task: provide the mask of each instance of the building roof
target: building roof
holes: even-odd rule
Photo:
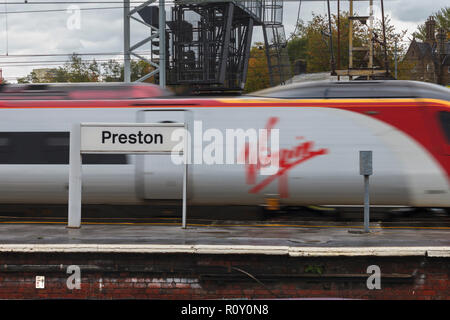
[[[433,45],[427,42],[419,42],[414,39],[411,43],[410,47],[415,46],[418,48],[420,57],[422,59],[427,55],[431,57],[436,64],[439,60],[438,55],[438,51],[437,42]],[[445,51],[446,57],[444,57],[444,65],[449,65],[450,63],[450,41],[445,42]]]
[[[431,45],[429,43],[425,42],[418,42],[414,40],[413,41],[417,46],[420,52],[421,57],[425,56],[427,53],[431,55],[432,55],[433,51],[433,49]]]

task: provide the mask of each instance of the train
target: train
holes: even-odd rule
[[[187,167],[187,205],[204,206],[263,206],[272,200],[283,206],[349,206],[363,204],[364,180],[359,171],[359,151],[373,151],[373,173],[370,177],[370,201],[372,205],[387,206],[450,208],[450,89],[433,84],[401,80],[371,81],[342,82],[323,81],[280,86],[237,97],[179,97],[151,84],[9,84],[0,86],[0,204],[68,204],[70,132],[75,124],[86,123],[184,123],[191,134],[192,157],[209,155],[213,160],[193,159]],[[182,198],[183,166],[174,162],[170,154],[84,154],[82,161],[82,204],[141,205],[178,201]],[[268,173],[264,164],[246,159],[246,152],[253,148],[251,139],[230,146],[226,130],[264,132],[272,138],[277,128],[278,148],[276,152],[265,150],[265,157],[278,155],[277,167]],[[225,151],[228,147],[238,156],[244,155],[245,162],[227,163]],[[216,144],[212,151],[211,146],[215,139]]]

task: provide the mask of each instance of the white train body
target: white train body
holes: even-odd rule
[[[281,155],[280,171],[272,176],[266,176],[247,164],[189,164],[188,169],[188,204],[193,205],[259,205],[264,203],[266,198],[277,197],[283,205],[361,205],[363,200],[363,179],[359,171],[359,150],[373,150],[373,174],[370,179],[371,204],[391,206],[397,205],[435,207],[450,207],[449,163],[450,155],[446,153],[445,139],[435,143],[442,144],[435,153],[442,153],[439,158],[418,140],[390,123],[368,113],[356,112],[343,107],[345,100],[333,107],[305,101],[299,107],[292,101],[265,99],[256,100],[242,99],[215,100],[197,99],[193,100],[176,100],[170,105],[169,100],[152,100],[133,101],[107,101],[92,103],[88,101],[2,101],[0,108],[0,133],[7,133],[44,133],[49,134],[49,147],[61,147],[68,142],[68,135],[73,125],[86,122],[131,123],[181,122],[187,124],[193,139],[201,139],[193,130],[195,121],[201,121],[202,130],[217,129],[225,135],[226,129],[264,129],[270,121],[279,132]],[[126,164],[84,164],[82,168],[82,198],[84,204],[143,204],[155,201],[181,199],[183,166],[173,164],[168,155],[126,155]],[[0,204],[66,204],[68,199],[69,163],[49,164],[15,163],[13,159],[0,163]],[[39,147],[25,143],[13,145],[6,135],[0,136],[0,152],[24,152],[24,148],[29,148],[30,158]],[[309,151],[324,151],[309,157],[299,151],[308,142]],[[448,101],[439,101],[442,112],[450,111]],[[67,133],[62,140],[52,139],[51,133]],[[411,109],[421,101],[410,99]],[[193,153],[201,151],[192,141]],[[371,105],[374,110],[391,107]],[[203,141],[201,149],[209,143]],[[395,103],[384,99],[383,103]],[[243,152],[237,147],[236,153]]]

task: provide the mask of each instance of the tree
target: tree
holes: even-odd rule
[[[299,30],[288,44],[288,48],[292,48],[289,52],[290,60],[292,61],[300,57],[306,60],[307,64],[307,72],[320,72],[331,71],[329,40],[328,35],[329,31],[328,18],[326,15],[319,15],[313,14],[313,19],[306,24],[301,22],[297,29]],[[349,62],[349,58],[348,54],[349,46],[349,16],[348,12],[342,12],[340,16],[340,60],[342,69],[347,69]],[[405,47],[400,43],[407,31],[396,32],[389,17],[385,18],[388,61],[393,63],[395,42],[397,41],[397,53],[404,53]],[[384,50],[381,44],[383,34],[382,29],[382,24],[380,20],[375,20],[373,31],[379,41],[374,43],[374,63],[377,62],[379,66],[384,66]],[[363,26],[359,23],[355,22],[353,25],[353,47],[369,46],[368,40],[369,40],[367,27]],[[355,51],[353,54],[353,67],[355,68],[367,66],[367,62],[368,58],[366,53]],[[337,33],[337,15],[332,15],[332,35],[335,60],[337,62],[337,44],[338,40]],[[300,46],[300,43],[306,43],[305,47]]]
[[[288,43],[288,51],[291,62],[300,59],[306,60],[307,66],[307,72],[318,72],[331,71],[330,58],[329,38],[326,36],[329,32],[328,18],[327,15],[317,15],[313,13],[313,19],[306,24],[302,21],[297,27],[298,32],[294,36]],[[341,66],[348,66],[348,13],[344,12],[340,16],[341,49],[340,54]],[[337,62],[337,15],[332,15],[332,33],[335,59]],[[355,23],[354,30],[354,45],[356,46],[361,44],[363,37],[363,28],[359,27]]]
[[[308,43],[307,39],[304,35],[304,22],[300,21],[296,29],[298,31],[291,35],[291,37],[287,43],[287,49],[290,62],[292,67],[296,61],[300,59],[305,60],[307,56],[307,43]]]
[[[102,76],[103,81],[108,82],[123,82],[123,68],[120,63],[115,60],[111,59],[109,61],[102,64],[103,73]]]
[[[450,7],[444,7],[436,12],[432,15],[435,19],[436,23],[436,30],[440,28],[443,28],[446,32],[450,32]],[[423,24],[419,25],[417,31],[413,33],[413,36],[418,39],[422,41],[426,41],[426,26],[424,22]]]
[[[100,77],[100,70],[98,64],[94,59],[91,63],[83,62],[82,58],[78,55],[74,53],[70,58],[70,60],[62,67],[58,67],[58,78],[55,77],[52,82],[56,82],[60,80],[67,80],[64,82],[98,82]]]
[[[24,77],[20,78],[17,79],[18,83],[34,83],[39,82],[39,81],[35,72],[33,70],[31,73]]]
[[[124,76],[124,68],[122,64],[117,61],[112,59],[107,62],[100,64],[95,60],[88,62],[83,61],[81,57],[74,53],[64,65],[64,66],[53,69],[43,78],[38,78],[35,72],[33,71],[25,77],[18,79],[18,83],[49,83],[72,82],[123,82]],[[154,70],[154,67],[145,61],[139,60],[140,61],[131,60],[131,81],[136,81],[148,73]],[[145,82],[155,82],[154,76],[149,79],[146,79]]]
[[[131,81],[135,81],[139,79],[154,70],[156,69],[144,60],[137,60],[139,61],[132,60],[131,63]],[[151,78],[145,80],[144,82],[149,82],[153,83],[155,81],[151,79],[155,77],[151,77]]]
[[[269,69],[268,71],[267,59],[263,43],[258,42],[250,49],[250,56],[248,64],[247,78],[244,90],[246,92],[252,92],[266,88],[270,86]]]

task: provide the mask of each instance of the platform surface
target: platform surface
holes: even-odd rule
[[[10,223],[0,225],[0,252],[11,251],[28,252],[32,251],[91,252],[169,252],[192,253],[250,253],[304,255],[430,255],[446,257],[450,256],[450,228],[429,227],[417,228],[412,227],[398,228],[384,228],[371,223],[371,234],[352,233],[363,229],[352,223],[346,225],[329,223],[321,225],[315,224],[300,226],[279,226],[272,224],[227,225],[211,226],[189,226],[186,230],[177,225],[92,224],[84,225],[79,229],[69,229],[63,224]]]

